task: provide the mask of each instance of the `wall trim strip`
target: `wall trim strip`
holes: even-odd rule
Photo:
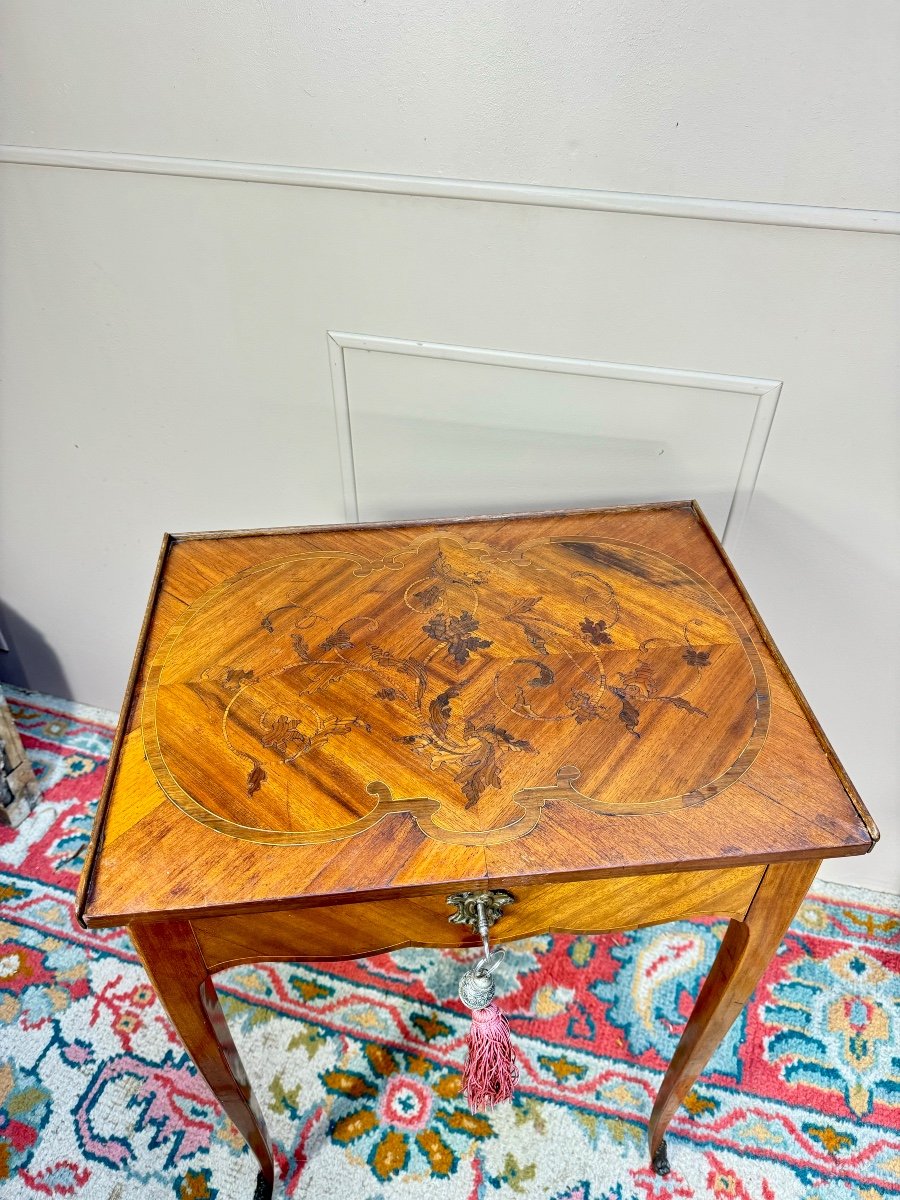
[[[0,163],[148,174],[425,197],[516,204],[543,207],[869,233],[900,234],[900,212],[697,197],[672,196],[526,184],[225,161],[206,159],[0,144]]]

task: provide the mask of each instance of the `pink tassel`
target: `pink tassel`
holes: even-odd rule
[[[495,1004],[491,1003],[485,1007],[472,1011],[472,1027],[468,1036],[468,1054],[463,1074],[463,1088],[472,1112],[491,1108],[498,1103],[511,1100],[519,1074],[515,1061],[515,1052],[511,1044],[509,1027],[506,1017]]]

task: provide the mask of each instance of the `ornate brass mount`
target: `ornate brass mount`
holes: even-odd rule
[[[487,932],[501,918],[503,907],[515,901],[515,897],[509,892],[501,889],[476,892],[462,892],[453,894],[447,898],[447,903],[456,907],[456,912],[448,918],[451,923],[468,925],[481,936],[483,942],[486,942]]]

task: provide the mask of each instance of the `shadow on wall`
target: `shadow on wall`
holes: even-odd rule
[[[849,714],[848,689],[838,685],[844,679],[869,679],[875,682],[876,694],[884,698],[894,693],[893,679],[900,642],[895,618],[897,573],[894,557],[876,552],[866,555],[860,545],[834,534],[826,514],[817,525],[806,516],[779,504],[759,488],[754,495],[751,514],[737,557],[739,570],[742,557],[756,561],[768,569],[768,587],[778,586],[785,600],[770,620],[787,643],[806,646],[810,659],[815,651],[827,664],[821,673],[819,704],[833,705],[835,710]],[[871,739],[872,707],[861,703],[852,708],[859,713],[859,732]],[[848,631],[864,631],[864,636],[848,637]],[[878,715],[888,719],[888,711],[880,706]],[[884,543],[891,535],[885,522]]]
[[[19,687],[43,692],[54,696],[67,697],[71,695],[69,683],[56,652],[46,641],[42,633],[8,605],[0,600],[0,681]]]

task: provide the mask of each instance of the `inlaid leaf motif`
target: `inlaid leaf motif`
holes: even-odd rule
[[[465,587],[470,589],[482,585],[487,577],[481,572],[467,573],[454,567],[443,550],[439,550],[427,574],[434,582],[429,583],[425,580],[418,581],[426,585],[412,593],[412,597],[425,609],[431,608],[440,601],[446,601],[448,586]]]
[[[486,578],[484,574],[478,571],[468,574],[454,567],[442,549],[437,555],[430,571],[431,575],[448,583],[469,586],[480,586],[485,583]]]
[[[253,670],[242,670],[230,668],[224,671],[221,678],[222,686],[229,691],[237,691],[244,685],[254,680],[255,676]]]
[[[507,614],[506,619],[519,625],[532,648],[542,655],[547,655],[547,648],[545,636],[540,628],[527,618],[543,597],[530,597],[521,601]]]
[[[523,623],[521,627],[530,645],[540,654],[547,654],[547,646],[543,636],[540,631],[533,625]]]
[[[581,691],[575,691],[570,694],[566,701],[566,707],[573,713],[576,724],[580,724],[597,719],[604,719],[607,715],[605,711],[598,706],[588,693]]]
[[[647,661],[640,660],[634,670],[629,673],[619,673],[619,678],[625,687],[633,694],[643,691],[647,697],[654,697],[658,690],[658,684],[653,669]]]
[[[335,649],[348,649],[352,648],[352,643],[350,639],[344,631],[344,627],[342,626],[323,641],[320,648],[323,653]]]
[[[482,741],[478,750],[472,752],[462,758],[456,778],[468,802],[467,807],[476,802],[488,787],[498,788],[501,783],[501,773],[493,744],[487,741]]]
[[[415,599],[419,601],[426,608],[430,607],[437,602],[441,594],[441,588],[436,584],[432,584],[413,594]]]
[[[399,659],[390,654],[378,645],[372,643],[368,648],[372,659],[381,667],[392,669],[416,681],[415,707],[421,709],[423,699],[428,683],[428,671],[424,663],[412,657]],[[398,696],[408,699],[404,694],[394,687],[387,688],[396,692]]]
[[[410,734],[406,735],[395,735],[393,740],[399,744],[408,745],[420,748],[432,744],[432,739],[426,735],[420,734]]]
[[[299,605],[292,603],[280,606],[269,611],[261,620],[260,624],[269,634],[274,634],[275,630],[275,626],[273,618],[282,613],[297,609]]]
[[[523,658],[514,661],[518,664],[533,665],[537,670],[537,675],[527,681],[528,685],[534,688],[545,688],[551,686],[555,680],[555,673],[549,666],[536,660]]]
[[[661,693],[654,671],[648,662],[642,660],[631,673],[618,673],[622,685],[621,689],[612,688],[613,693],[626,701],[637,712],[636,704],[650,702],[662,703],[698,716],[707,717],[707,713],[694,705],[683,696]],[[627,719],[620,712],[620,717],[630,732],[635,733],[636,720],[632,725],[630,712]]]
[[[258,762],[255,762],[248,774],[246,786],[248,796],[252,797],[260,788],[267,778],[267,774]]]
[[[335,717],[331,717],[320,723],[316,731],[309,738],[304,740],[308,743],[299,753],[304,753],[325,744],[331,736],[349,734],[356,726],[370,732],[371,728],[368,723],[358,717],[347,719],[343,719]],[[296,753],[293,757],[297,757]]]
[[[310,662],[311,656],[308,644],[302,636],[298,634],[293,634],[291,640],[292,646],[299,659],[304,662]]]
[[[334,649],[341,650],[353,648],[352,636],[365,627],[377,628],[376,622],[372,618],[366,617],[352,617],[342,622],[339,627],[322,642],[320,649],[324,653]]]
[[[607,630],[607,622],[601,619],[593,620],[586,616],[582,621],[580,627],[583,639],[596,646],[612,644],[612,638]]]
[[[703,669],[710,664],[710,652],[699,650],[689,645],[684,651],[683,658],[686,664],[692,667]]]
[[[260,740],[262,745],[273,750],[280,755],[285,763],[289,763],[327,743],[332,736],[348,734],[355,726],[370,730],[368,723],[358,717],[346,719],[331,716],[324,720],[316,716],[316,728],[310,735],[301,730],[297,720],[283,713],[264,726],[265,731]]]
[[[612,687],[611,692],[618,698],[620,705],[619,720],[623,723],[630,734],[637,738],[641,736],[637,730],[640,714],[639,710],[625,689]]]
[[[428,709],[429,723],[437,738],[443,741],[448,735],[448,729],[449,721],[452,715],[451,708],[451,701],[459,695],[459,689],[455,687],[450,687],[436,696],[430,703]]]
[[[532,666],[537,669],[537,674],[526,681],[525,686],[518,684],[515,688],[515,711],[521,714],[526,714],[535,719],[542,719],[531,707],[529,698],[526,692],[526,687],[530,689],[544,689],[550,687],[555,681],[555,673],[548,665],[536,659],[522,658],[514,660],[514,665],[523,665]]]
[[[449,617],[442,614],[434,616],[422,627],[427,636],[439,642],[446,644],[448,653],[458,665],[465,665],[472,651],[489,648],[492,643],[488,640],[475,636],[475,632],[479,627],[478,622],[471,613],[465,611],[457,617]]]
[[[262,739],[262,744],[268,746],[274,745],[287,739],[296,731],[297,723],[295,719],[283,714],[275,718],[268,727],[268,735]]]
[[[284,757],[288,752],[289,744],[309,742],[306,736],[299,731],[297,720],[285,714],[280,714],[268,726],[265,733],[260,739],[263,746],[274,749]]]
[[[452,772],[468,802],[467,807],[476,802],[488,787],[501,787],[501,760],[503,755],[510,752],[539,753],[526,739],[517,738],[507,730],[493,724],[476,727],[466,720],[463,730],[466,745],[462,746],[451,739],[446,727],[450,714],[450,702],[456,690],[448,688],[448,692],[436,697],[429,707],[434,734],[419,734],[396,736],[394,740],[398,743],[413,747],[417,753],[427,754],[432,769],[446,768]]]
[[[506,748],[513,750],[535,754],[539,753],[532,744],[524,739],[517,739],[505,729],[492,724],[488,724],[475,731],[476,734],[484,732],[495,738],[497,742]]]
[[[456,778],[468,802],[467,807],[476,802],[488,787],[500,788],[502,782],[500,756],[504,750],[537,754],[537,750],[526,740],[516,738],[504,728],[491,724],[476,728],[468,722],[465,729],[467,738],[477,738],[480,743],[478,748],[464,755],[460,761]]]

